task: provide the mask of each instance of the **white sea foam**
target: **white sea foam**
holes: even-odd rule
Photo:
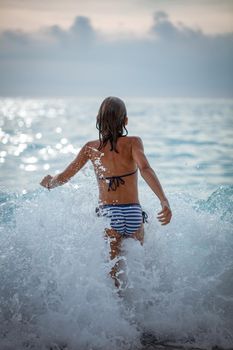
[[[61,346],[67,343],[68,349],[97,350],[107,350],[142,349],[140,338],[145,331],[153,334],[159,339],[175,340],[184,343],[188,341],[206,348],[216,345],[228,347],[233,345],[232,332],[233,328],[232,267],[233,246],[232,241],[232,224],[229,216],[222,216],[228,207],[223,204],[218,213],[211,213],[210,206],[214,211],[214,202],[198,201],[186,194],[169,195],[173,211],[173,219],[170,225],[163,227],[156,221],[154,200],[145,192],[142,199],[149,216],[149,223],[145,225],[145,242],[143,246],[131,239],[124,240],[122,254],[125,258],[127,280],[122,288],[120,297],[109,275],[112,263],[109,259],[109,248],[103,232],[107,224],[106,218],[95,217],[96,194],[93,186],[76,188],[70,185],[49,192],[43,189],[23,196],[4,199],[3,214],[4,223],[1,227],[0,243],[1,249],[1,296],[0,300],[1,314],[1,349],[47,349],[51,346]],[[228,187],[228,198],[225,189],[219,190],[219,199],[224,191],[225,200],[230,201],[232,189]]]

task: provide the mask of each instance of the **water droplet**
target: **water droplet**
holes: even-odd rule
[[[46,165],[45,163],[43,167],[46,171],[47,170],[51,167],[50,166],[47,162]]]
[[[7,152],[5,151],[1,151],[0,154],[1,157],[5,157],[7,154]]]
[[[38,168],[34,165],[30,164],[28,165],[26,165],[25,168],[26,171],[34,171]]]
[[[68,140],[66,138],[62,138],[60,141],[62,145],[63,144],[64,145],[68,143]]]
[[[60,127],[58,127],[54,130],[58,133],[61,133],[62,132],[62,128]]]
[[[36,139],[41,139],[42,135],[41,133],[38,133],[35,135]]]
[[[58,144],[57,143],[55,147],[57,148],[55,149],[61,149],[62,147],[63,146],[59,143]]]

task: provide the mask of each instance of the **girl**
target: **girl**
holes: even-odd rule
[[[157,217],[163,226],[170,222],[172,215],[168,200],[165,195],[161,185],[155,173],[151,167],[144,153],[143,144],[139,137],[131,136],[127,136],[128,132],[126,128],[128,121],[126,108],[124,102],[120,99],[116,97],[107,97],[101,104],[97,117],[96,126],[99,131],[99,140],[90,141],[85,144],[80,151],[77,156],[65,170],[59,174],[53,177],[50,175],[45,176],[40,184],[49,189],[62,185],[68,181],[72,177],[90,160],[93,165],[99,188],[99,206],[96,211],[100,215],[104,215],[110,219],[110,228],[106,229],[106,234],[110,239],[110,256],[112,260],[119,255],[122,239],[126,237],[130,237],[140,241],[143,245],[144,236],[143,223],[145,214],[142,210],[139,202],[137,181],[138,177],[138,168],[141,175],[159,199],[162,208]],[[111,271],[111,275],[115,282],[116,287],[120,285],[116,275],[118,266],[117,263]]]

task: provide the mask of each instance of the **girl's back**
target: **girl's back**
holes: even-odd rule
[[[132,151],[133,143],[135,137],[130,137],[118,137],[116,146],[117,152],[111,150],[111,146],[109,141],[100,151],[98,149],[100,144],[99,140],[89,142],[88,147],[90,150],[90,158],[93,164],[98,182],[99,186],[99,198],[100,202],[109,204],[112,203],[139,203],[137,187],[137,165],[133,157]],[[109,186],[111,180],[112,187]]]

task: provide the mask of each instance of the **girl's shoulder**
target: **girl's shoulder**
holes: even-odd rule
[[[124,136],[126,137],[121,137],[120,140],[120,144],[127,146],[125,145],[127,145],[131,147],[132,149],[132,147],[136,147],[142,145],[142,141],[140,137],[138,136]]]
[[[137,151],[139,150],[143,150],[144,148],[142,139],[138,136],[131,136],[130,139],[130,144],[131,150]]]
[[[127,136],[125,137],[121,137],[118,144],[120,146],[118,147],[123,147],[123,149],[128,150],[131,152],[134,150],[136,151],[142,148],[143,148],[143,144],[141,138],[138,136]]]
[[[126,140],[132,142],[139,140],[141,140],[140,137],[136,136],[128,136],[128,135],[124,137],[121,138]]]
[[[86,146],[93,147],[99,147],[99,142],[100,144],[99,140],[90,140],[92,141],[88,141],[86,144]]]
[[[92,158],[94,152],[95,155],[97,152],[100,153],[99,149],[98,151],[99,144],[99,140],[91,140],[93,141],[89,141],[85,143],[82,149],[85,154],[90,158]]]
[[[128,136],[126,137],[132,140],[132,141],[140,139],[142,139],[138,136]]]
[[[133,144],[137,144],[140,143],[141,145],[142,141],[141,138],[138,136],[129,136],[125,137]]]

